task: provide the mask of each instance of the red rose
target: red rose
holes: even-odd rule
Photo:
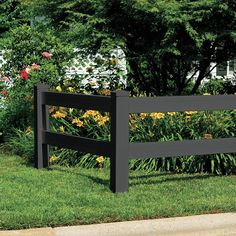
[[[29,77],[26,69],[23,69],[19,72],[21,73],[21,77],[19,78],[24,79],[28,79]]]

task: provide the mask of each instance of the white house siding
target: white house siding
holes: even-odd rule
[[[211,62],[209,70],[211,71],[210,76],[211,78],[215,78],[227,80],[231,80],[233,83],[233,79],[235,79],[236,73],[236,59],[229,61],[216,66],[216,64]],[[199,72],[198,72],[194,75],[193,79],[197,79]],[[208,81],[208,79],[206,78],[201,82],[204,83]],[[189,78],[193,75],[190,73],[188,77]]]
[[[66,72],[66,75],[70,78],[71,78],[76,75],[80,75],[86,77],[80,82],[84,85],[90,82],[92,82],[96,84],[96,78],[99,77],[104,77],[109,78],[114,71],[110,70],[106,70],[105,68],[99,67],[98,66],[95,61],[95,57],[100,57],[104,59],[102,55],[98,54],[97,53],[94,57],[93,55],[89,55],[85,58],[80,57],[79,50],[80,49],[76,49],[74,50],[78,52],[78,57],[74,59],[73,64],[73,65],[68,68]],[[123,76],[119,76],[120,78],[119,77],[120,84],[127,85],[126,77],[127,73],[127,69],[125,55],[122,49],[117,48],[112,51],[110,55],[111,55],[111,59],[113,57],[117,59],[117,66],[122,73]],[[90,67],[93,69],[91,74],[86,69]],[[106,87],[109,85],[106,83],[104,83],[104,87]],[[88,79],[89,76],[89,81]]]

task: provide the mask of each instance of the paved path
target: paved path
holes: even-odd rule
[[[148,220],[123,222],[102,224],[86,225],[66,227],[47,228],[12,231],[0,231],[0,236],[236,236],[236,213],[227,213],[223,214],[214,214],[171,218]]]

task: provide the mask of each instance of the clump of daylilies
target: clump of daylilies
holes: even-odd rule
[[[228,134],[233,133],[235,115],[235,111],[191,111],[175,112],[171,111],[167,112],[159,112],[132,114],[129,115],[129,136],[130,142],[158,142],[172,140],[179,140],[186,139],[190,140],[197,139],[213,139],[219,137],[227,137]],[[86,137],[107,141],[110,141],[110,114],[105,112],[101,112],[93,110],[81,110],[79,111],[73,108],[57,107],[50,107],[49,110],[51,117],[54,123],[54,127],[57,132],[79,135]],[[92,166],[98,166],[99,170],[103,168],[106,160],[103,156],[98,156],[91,155],[93,162]],[[55,87],[58,92],[64,91],[71,92],[76,92],[76,88],[72,86],[69,82],[67,87],[64,85]],[[99,92],[102,95],[109,96],[112,92],[106,88]],[[52,156],[52,162],[60,160]],[[159,158],[154,161],[158,162]],[[207,96],[211,94],[203,94]],[[88,162],[91,161],[88,157]]]

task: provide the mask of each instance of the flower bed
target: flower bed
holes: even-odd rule
[[[226,138],[235,136],[235,111],[218,111],[214,112],[208,111],[201,112],[193,111],[187,111],[185,112],[170,112],[164,113],[158,112],[150,113],[130,114],[129,124],[130,136],[130,142],[151,142],[188,139],[188,140],[205,139]],[[102,113],[90,110],[84,111],[61,107],[50,107],[51,125],[53,131],[92,138],[100,140],[110,141],[110,120],[109,113]],[[143,169],[165,171],[176,171],[199,172],[203,171],[220,174],[234,173],[236,165],[235,156],[226,154],[200,156],[196,159],[192,156],[186,157],[161,158],[155,159],[151,158],[147,160],[130,160],[130,169]],[[96,156],[88,154],[80,154],[77,152],[64,149],[55,149],[53,160],[58,163],[77,164],[89,167],[101,166],[101,162],[96,161]],[[109,158],[104,158],[104,165],[109,166]]]

